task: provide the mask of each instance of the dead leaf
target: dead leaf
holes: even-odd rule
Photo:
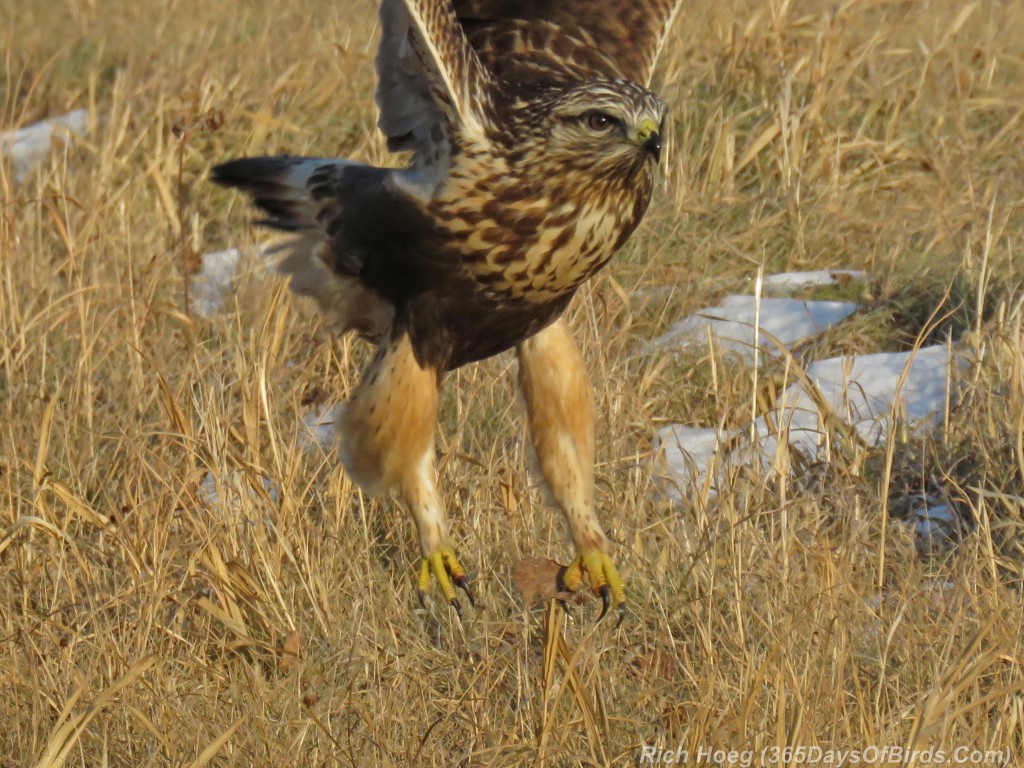
[[[301,664],[303,635],[297,630],[290,633],[284,641],[280,653],[278,665],[280,671],[286,674],[298,668]]]
[[[522,594],[524,603],[528,607],[552,598],[567,600],[573,597],[573,593],[563,588],[562,576],[568,567],[548,558],[528,558],[520,561],[516,569],[513,579],[516,586]]]
[[[631,663],[644,679],[649,679],[659,678],[666,681],[671,681],[675,679],[675,672],[678,663],[674,656],[659,649],[652,649],[635,657]]]

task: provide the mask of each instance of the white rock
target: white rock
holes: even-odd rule
[[[919,349],[915,352],[884,353],[833,358],[813,363],[806,368],[807,378],[834,414],[856,429],[860,438],[872,446],[884,442],[892,413],[914,425],[932,426],[940,421],[951,389],[951,350],[942,345]],[[774,412],[778,423],[789,428],[789,442],[809,454],[812,446],[820,445],[823,432],[819,410],[807,386],[801,381],[786,389],[782,410]],[[766,425],[757,432],[769,435],[772,431]],[[957,357],[958,365],[966,364],[966,359]]]
[[[827,422],[816,403],[821,402],[839,419],[854,428],[861,439],[870,445],[880,445],[886,438],[893,414],[918,429],[930,428],[942,421],[948,396],[955,390],[956,373],[967,364],[966,358],[943,346],[932,346],[912,352],[890,353],[834,358],[813,363],[805,369],[808,384],[800,380],[787,388],[777,409],[756,419],[752,425],[728,435],[730,446],[720,466],[758,465],[788,471],[786,463],[790,447],[814,461],[825,457]],[[685,498],[687,488],[702,488],[716,450],[722,450],[723,437],[712,430],[672,426],[661,429],[654,441],[655,450],[662,450],[664,479],[670,496]],[[810,386],[816,390],[817,398],[810,395]]]
[[[201,257],[202,263],[200,270],[191,276],[190,287],[190,300],[192,309],[202,316],[208,318],[220,311],[231,292],[236,278],[243,267],[251,268],[257,273],[273,271],[272,247],[258,246],[246,249],[231,248],[226,250],[207,253]]]
[[[764,287],[778,290],[791,291],[810,287],[834,285],[848,280],[863,281],[866,277],[866,272],[859,270],[823,270],[782,273],[764,276],[762,283]]]
[[[23,181],[30,171],[45,160],[48,156],[54,141],[66,143],[71,136],[84,136],[88,131],[88,110],[77,110],[72,112],[35,123],[20,129],[0,133],[0,154],[10,158],[15,180],[19,182]]]
[[[728,448],[723,445],[736,434],[710,428],[696,428],[679,425],[670,425],[659,430],[654,439],[654,450],[661,458],[667,471],[664,474],[666,495],[676,501],[682,501],[691,490],[704,489],[709,469],[713,466],[715,455]]]
[[[305,414],[302,418],[302,423],[299,429],[298,438],[300,446],[306,450],[321,449],[328,452],[333,450],[337,447],[339,438],[337,426],[338,407],[330,405],[324,405]]]
[[[208,253],[202,256],[202,269],[191,277],[190,288],[191,307],[203,317],[211,317],[219,311],[231,289],[241,253],[236,247],[228,250]]]
[[[915,535],[915,546],[921,554],[936,555],[946,551],[959,539],[963,531],[963,523],[953,504],[943,497],[929,494],[921,494],[912,498],[912,511],[904,522],[912,528]]]
[[[729,295],[717,306],[692,314],[672,325],[667,332],[652,342],[654,348],[681,348],[706,344],[709,331],[721,348],[738,352],[748,359],[753,359],[755,339],[755,319],[758,325],[757,342],[764,351],[774,356],[781,352],[771,338],[787,347],[818,334],[852,314],[857,308],[854,303],[833,301],[809,301],[787,298],[761,298],[759,309],[757,298],[749,296]]]
[[[255,502],[259,497],[257,491],[249,485],[248,480],[243,472],[236,470],[220,476],[208,471],[199,487],[199,496],[206,506],[212,508],[217,507],[226,508],[233,512],[238,512],[241,508],[241,498],[248,498]],[[276,504],[280,498],[280,491],[268,477],[260,476],[263,487],[271,501]]]
[[[927,504],[914,512],[918,519],[926,518],[941,524],[951,525],[956,523],[957,517],[954,509],[949,503]]]
[[[956,542],[949,526],[927,516],[917,518],[914,522],[915,546],[920,553],[936,555],[947,550]]]

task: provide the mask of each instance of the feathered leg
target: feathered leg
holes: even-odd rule
[[[421,367],[414,356],[409,338],[405,334],[382,344],[343,412],[341,453],[344,466],[352,478],[368,493],[378,494],[396,486],[416,521],[423,558],[419,581],[421,602],[433,574],[448,601],[460,612],[460,607],[453,584],[463,589],[472,603],[464,572],[450,544],[447,524],[436,485],[434,461],[434,429],[437,415],[439,375],[435,370]]]
[[[571,590],[579,589],[586,571],[591,588],[603,599],[602,619],[611,603],[622,613],[626,594],[613,562],[607,553],[608,542],[594,511],[594,463],[593,394],[581,355],[564,321],[560,320],[518,346],[519,380],[526,404],[529,425],[542,476],[566,518],[578,554],[564,575],[565,586]]]

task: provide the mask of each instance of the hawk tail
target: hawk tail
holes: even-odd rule
[[[255,203],[266,215],[258,224],[282,231],[293,232],[323,228],[326,220],[337,213],[337,207],[382,179],[385,170],[348,160],[281,156],[244,158],[233,160],[212,168],[211,179],[219,185],[237,188],[249,194]]]
[[[223,186],[238,188],[251,196],[256,204],[267,216],[257,223],[277,230],[293,232],[316,225],[315,213],[310,206],[304,176],[308,177],[308,173],[301,172],[304,161],[283,157],[257,157],[233,160],[217,166],[212,170],[211,177],[214,182]]]
[[[362,283],[360,276],[363,267],[361,250],[348,247],[343,233],[346,209],[357,198],[383,183],[387,170],[347,160],[288,157],[244,157],[212,168],[211,179],[220,185],[239,189],[248,194],[265,215],[257,224],[294,235],[274,245],[266,252],[277,257],[276,270],[290,277],[291,289],[301,295],[313,297],[342,330],[353,330],[372,338],[380,337],[390,325],[394,313],[391,305]]]

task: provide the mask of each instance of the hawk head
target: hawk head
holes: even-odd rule
[[[650,91],[627,80],[615,79],[596,79],[549,93],[535,104],[528,119],[533,128],[534,150],[530,159],[577,177],[574,181],[584,185],[616,179],[626,187],[631,182],[651,182],[660,157],[667,106]]]
[[[430,186],[426,209],[442,233],[458,250],[453,259],[494,296],[524,298],[536,303],[562,301],[601,268],[640,223],[651,199],[661,150],[666,105],[647,89],[624,79],[595,78],[582,81],[550,82],[540,87],[523,88],[512,82],[504,82],[484,125],[459,125],[452,135],[451,167],[438,187]],[[417,192],[420,177],[411,176],[410,191]]]

